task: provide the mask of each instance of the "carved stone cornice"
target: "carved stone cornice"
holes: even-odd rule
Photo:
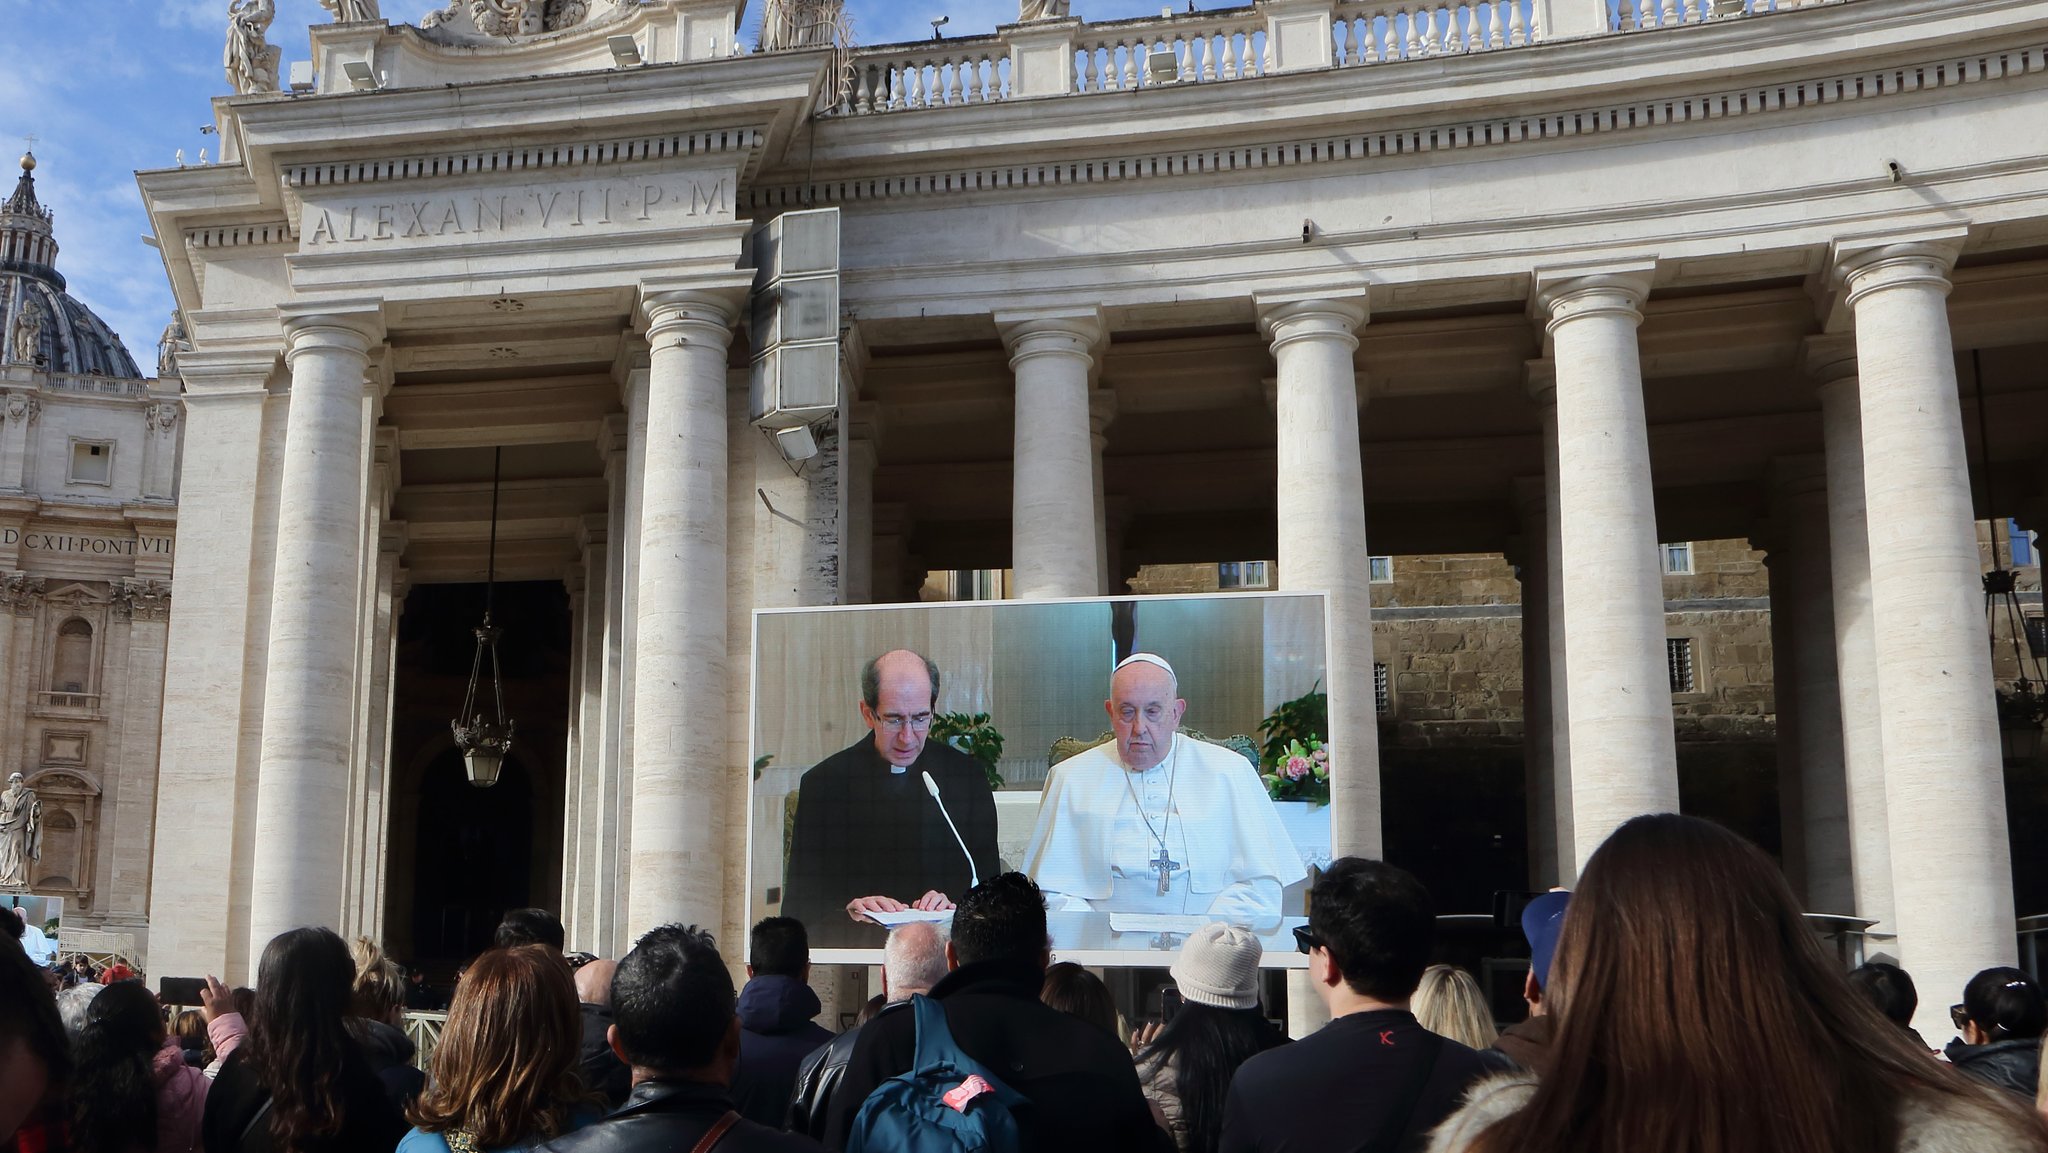
[[[44,593],[45,578],[32,576],[20,571],[14,571],[0,576],[0,610],[9,611],[16,615],[31,615]]]

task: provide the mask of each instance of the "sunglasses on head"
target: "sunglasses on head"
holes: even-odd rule
[[[1959,1030],[1965,1027],[1971,1020],[1965,1004],[1959,1003],[1951,1006],[1949,1011],[1952,1023]]]

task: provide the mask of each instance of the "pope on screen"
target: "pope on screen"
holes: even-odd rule
[[[1251,764],[1232,750],[1178,733],[1188,702],[1178,698],[1177,677],[1164,658],[1138,652],[1116,665],[1106,706],[1115,739],[1054,765],[1047,781],[1022,869],[1044,889],[1050,909],[1212,915],[1245,924],[1278,920],[1283,888],[1306,875],[1304,866]]]

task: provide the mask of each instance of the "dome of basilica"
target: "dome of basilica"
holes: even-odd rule
[[[87,307],[67,293],[65,279],[54,268],[57,246],[52,232],[53,213],[38,202],[33,179],[34,156],[22,156],[19,184],[0,208],[0,364],[29,364],[41,371],[129,379],[142,377],[134,360],[113,330]]]

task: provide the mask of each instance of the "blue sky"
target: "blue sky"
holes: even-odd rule
[[[190,164],[217,143],[198,129],[211,122],[210,98],[225,91],[221,55],[227,0],[0,0],[0,157],[0,198],[12,189],[17,173],[12,161],[33,134],[39,195],[56,213],[59,265],[72,291],[118,331],[140,364],[153,367],[155,342],[173,307],[159,257],[139,239],[149,229],[132,173],[137,169],[169,166],[181,148]],[[849,0],[857,41],[870,45],[929,37],[931,18],[947,14],[949,36],[986,32],[1017,16],[1017,0]],[[315,0],[279,0],[270,36],[288,61],[309,56],[306,26],[329,19]],[[1074,13],[1096,21],[1155,13],[1167,0],[1075,0]],[[446,0],[383,0],[383,13],[390,21],[411,23]],[[760,0],[749,4],[749,25],[759,20]],[[1202,0],[1204,9],[1229,6],[1222,0]]]

